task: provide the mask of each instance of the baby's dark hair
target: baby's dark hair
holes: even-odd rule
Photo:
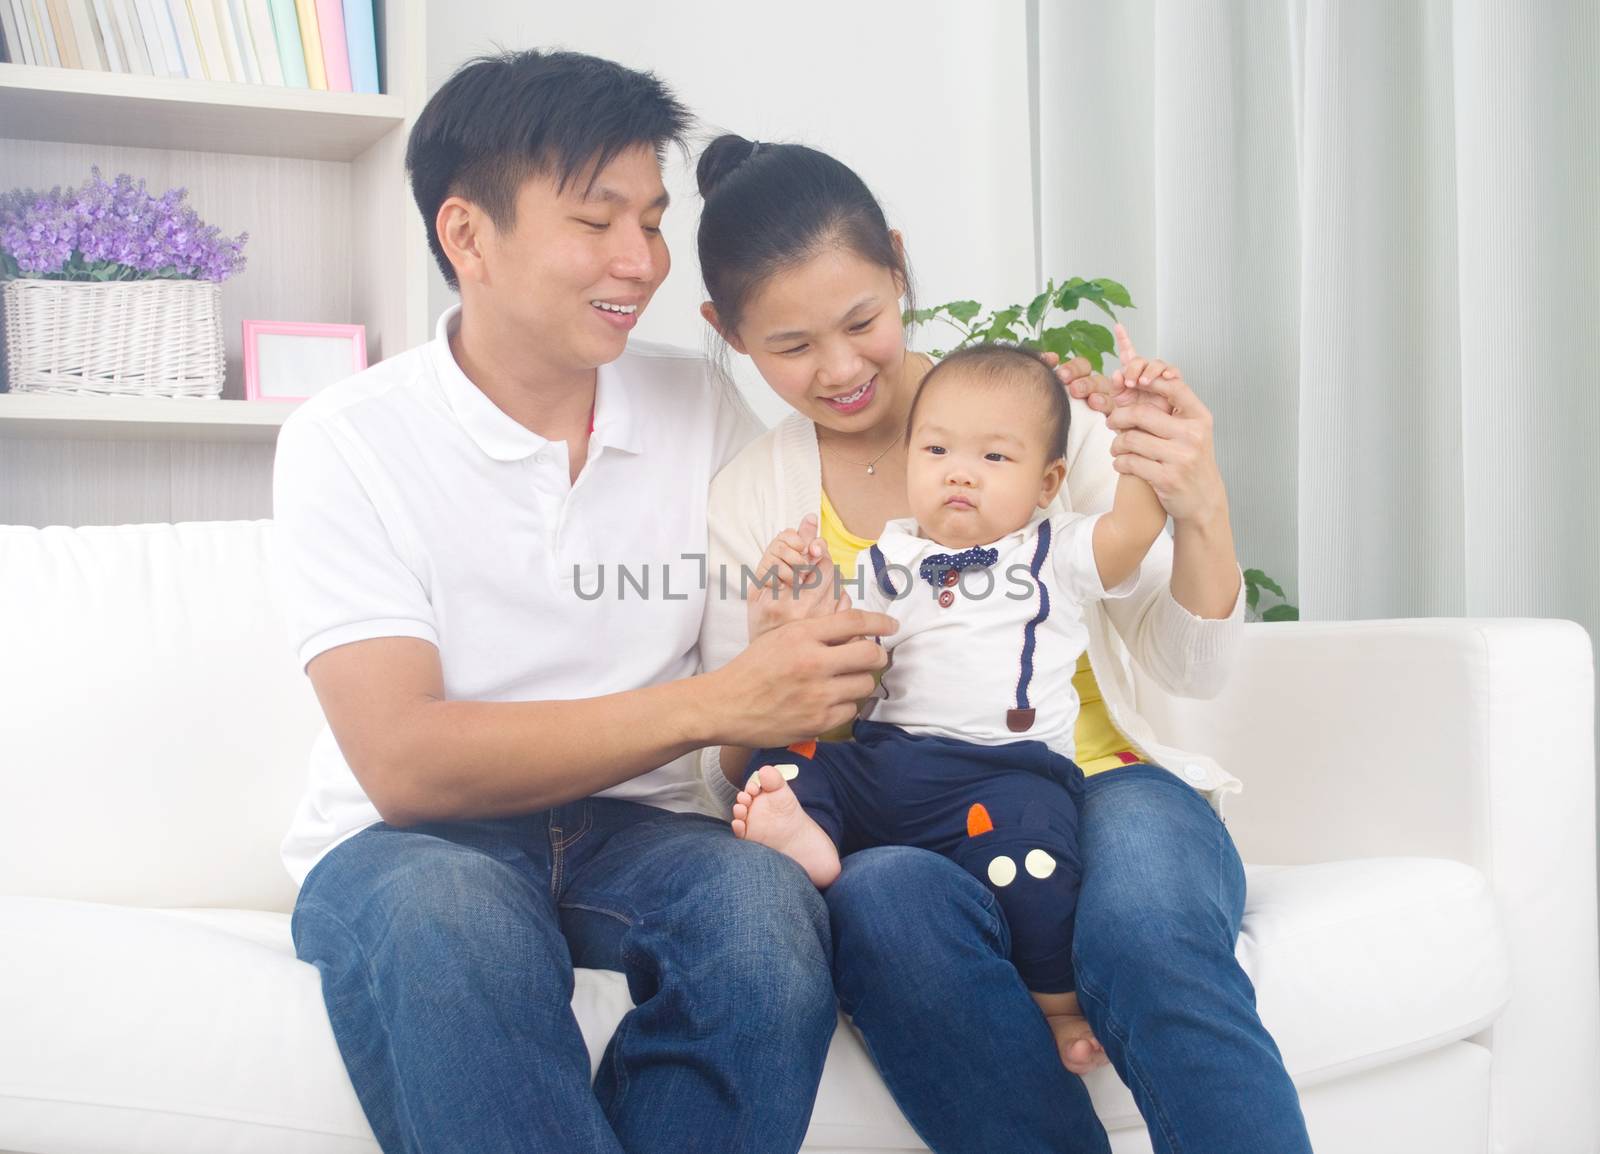
[[[912,402],[906,428],[908,439],[914,424],[918,407],[928,388],[938,380],[953,373],[960,375],[962,386],[986,388],[1020,387],[1040,397],[1049,425],[1046,441],[1047,461],[1065,458],[1070,424],[1070,407],[1066,391],[1052,370],[1032,351],[1019,345],[997,342],[969,346],[951,353],[936,364],[924,377]]]

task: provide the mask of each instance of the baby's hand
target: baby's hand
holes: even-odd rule
[[[841,597],[836,572],[823,541],[817,535],[818,528],[816,515],[806,515],[797,530],[785,530],[775,537],[757,565],[748,591],[747,616],[750,639],[788,622],[834,612],[840,605]]]
[[[1157,359],[1147,359],[1138,354],[1124,326],[1119,323],[1114,326],[1121,366],[1111,377],[1110,412],[1134,404],[1150,406],[1162,414],[1171,414],[1172,406],[1165,396],[1147,387],[1156,379],[1182,380],[1182,374],[1177,368]]]

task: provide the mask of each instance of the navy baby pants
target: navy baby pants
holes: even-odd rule
[[[1071,948],[1079,882],[1078,817],[1084,778],[1078,767],[1037,740],[985,746],[936,736],[912,735],[892,725],[858,720],[852,741],[806,743],[786,749],[756,750],[750,767],[796,764],[799,775],[789,782],[809,815],[831,836],[842,855],[878,845],[907,845],[929,849],[951,859],[992,890],[1003,910],[1012,940],[1012,960],[1030,991],[1055,994],[1074,990]]]

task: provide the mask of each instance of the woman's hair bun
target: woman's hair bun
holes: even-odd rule
[[[757,147],[756,143],[736,134],[729,133],[719,136],[706,147],[699,159],[696,172],[699,191],[703,199],[709,197],[713,190],[751,157]]]

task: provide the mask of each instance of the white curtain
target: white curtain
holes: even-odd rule
[[[1571,618],[1600,631],[1600,3],[1584,0],[1089,0],[1037,0],[1040,261],[1043,275],[1123,278],[1141,307],[1129,320],[1136,341],[1181,365],[1217,417],[1217,439],[1243,561],[1282,579],[1306,618],[1533,615]]]

